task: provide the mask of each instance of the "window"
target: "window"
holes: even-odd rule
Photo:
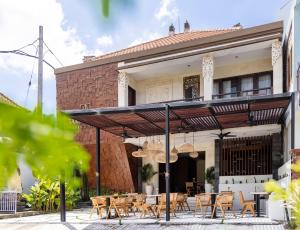
[[[185,77],[183,79],[183,86],[184,98],[187,99],[199,98],[200,96],[200,77],[198,74],[197,76],[193,76]]]
[[[263,73],[258,73],[247,75],[216,80],[214,81],[213,90],[213,98],[228,98],[240,96],[263,95],[270,95],[272,92],[272,72],[261,72]]]
[[[266,95],[271,94],[271,88],[270,90],[271,84],[271,76],[267,74],[265,75],[259,76],[258,81],[258,88],[260,89],[259,92],[260,95]]]
[[[253,90],[253,78],[251,77],[244,77],[246,78],[242,78],[241,82],[241,86],[242,96],[253,95],[253,91],[250,90]]]

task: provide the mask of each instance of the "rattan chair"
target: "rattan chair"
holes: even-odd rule
[[[112,209],[116,210],[115,211],[115,215],[119,217],[121,217],[121,214],[124,214],[125,216],[129,216],[129,213],[127,199],[126,197],[117,197],[114,196],[110,197],[110,204],[107,217],[108,220],[109,214],[110,214]]]
[[[146,201],[146,195],[144,194],[138,194],[136,197],[134,202],[133,203],[133,207],[134,211],[139,211],[141,213],[140,217],[145,217],[146,215],[152,213],[155,217],[155,213],[151,205],[147,204]]]
[[[181,209],[181,211],[185,210],[185,208],[189,208],[188,209],[190,212],[190,208],[187,201],[188,195],[186,194],[178,193],[177,196],[177,210]]]
[[[208,193],[203,193],[195,195],[196,201],[194,216],[196,215],[197,210],[199,210],[200,209],[204,219],[204,217],[205,217],[208,207],[211,207],[211,195]]]
[[[240,190],[239,194],[240,198],[240,203],[242,207],[242,217],[244,217],[244,216],[247,211],[248,210],[249,210],[254,218],[255,214],[254,207],[255,201],[253,200],[245,200],[242,192]]]
[[[98,196],[96,197],[92,197],[90,198],[92,202],[92,207],[90,215],[90,219],[93,213],[93,210],[97,209],[99,218],[102,218],[102,212],[106,207],[106,198],[104,197]]]
[[[159,203],[158,205],[155,205],[156,213],[157,218],[160,218],[161,215],[164,210],[166,210],[166,195],[167,194],[163,193],[160,198]],[[177,200],[177,193],[170,193],[170,213],[176,216]]]
[[[235,218],[236,216],[233,207],[233,202],[234,196],[233,198],[233,193],[229,193],[227,192],[217,196],[216,199],[215,204],[213,208],[213,212],[212,213],[211,218],[213,218],[215,212],[218,207],[220,208],[222,213],[222,217],[225,218],[225,211],[227,210],[231,210]]]
[[[190,196],[194,193],[194,186],[193,182],[185,182],[187,195]]]

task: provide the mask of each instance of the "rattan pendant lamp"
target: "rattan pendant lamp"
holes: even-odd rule
[[[194,151],[194,131],[193,133],[193,151],[191,152],[189,152],[189,156],[192,158],[197,158],[199,154],[198,153],[197,151]]]
[[[132,156],[135,157],[139,158],[146,157],[147,157],[148,153],[147,155],[147,151],[143,151],[143,150],[140,146],[140,137],[139,139],[139,146],[137,151],[132,152]]]
[[[194,149],[192,144],[188,143],[186,143],[186,135],[184,132],[184,143],[178,148],[178,152],[181,153],[193,152]]]

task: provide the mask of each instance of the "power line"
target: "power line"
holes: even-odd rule
[[[30,88],[32,83],[33,71],[34,71],[35,63],[36,60],[34,59],[32,68],[29,83],[28,81],[28,85],[25,101],[25,106],[27,103],[28,97]],[[37,46],[36,48],[35,46],[36,50],[35,56],[36,56],[38,51]]]
[[[43,42],[45,46],[46,46],[49,51],[55,58],[59,63],[61,66],[64,66],[60,60],[58,58],[47,45],[44,40]]]
[[[26,56],[38,59],[38,57],[27,53],[23,51],[19,50],[9,50],[7,51],[0,51],[0,53],[6,53],[4,54],[12,53],[14,54]],[[55,69],[55,67],[45,60],[42,61],[53,69]]]

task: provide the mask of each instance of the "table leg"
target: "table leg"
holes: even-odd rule
[[[111,213],[109,212],[110,202],[110,197],[106,197],[106,215],[107,213],[109,220],[111,217]]]
[[[215,204],[216,198],[216,194],[211,194],[211,214],[213,212],[213,208]],[[215,210],[213,217],[214,218],[218,217],[216,215],[216,211],[218,210]]]
[[[156,204],[157,206],[159,202],[158,201],[158,196],[156,196]]]
[[[256,208],[257,217],[260,217],[260,195],[258,194],[253,195],[255,196]]]

